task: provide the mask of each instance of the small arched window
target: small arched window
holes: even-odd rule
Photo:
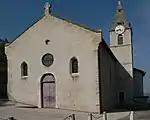
[[[26,62],[23,62],[21,65],[21,77],[29,76],[28,75],[28,66]]]
[[[78,62],[77,58],[73,57],[70,61],[70,71],[71,75],[73,73],[78,73]]]
[[[118,45],[124,44],[123,43],[123,36],[124,35],[120,34],[118,36]]]

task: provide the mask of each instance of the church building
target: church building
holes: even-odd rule
[[[102,30],[95,30],[54,15],[51,11],[51,5],[47,2],[44,7],[44,15],[25,30],[11,42],[5,46],[5,52],[7,56],[8,76],[8,81],[7,90],[9,99],[20,103],[39,107],[40,108],[49,108],[68,109],[81,111],[96,112],[100,113],[104,111],[109,111],[116,108],[121,105],[130,106],[134,96],[143,96],[143,77],[146,73],[141,70],[135,69],[133,63],[132,38],[132,29],[131,24],[127,22],[124,11],[123,10],[121,1],[118,0],[118,6],[112,26],[110,29],[110,48],[105,42],[103,37]],[[133,77],[136,72],[136,83]]]

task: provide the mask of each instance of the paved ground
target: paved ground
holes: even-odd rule
[[[11,104],[13,103],[8,102],[8,103],[4,105],[5,104],[0,104],[0,118],[5,119],[11,116],[19,120],[62,120],[71,114],[73,114],[73,112],[76,116],[76,120],[88,120],[88,113],[78,112],[66,110],[54,109],[46,109],[30,108],[23,108],[17,107],[13,105]],[[107,114],[108,118],[108,120],[117,120],[124,117],[129,115],[129,112],[118,112],[116,113],[109,113]],[[102,117],[98,118],[102,115],[96,115],[95,113],[93,120],[102,120]],[[140,113],[139,115],[141,116],[144,115]],[[140,119],[143,120],[147,120],[145,119]],[[148,115],[150,113],[149,111]],[[150,119],[150,114],[149,117]],[[127,118],[126,120],[128,120]]]
[[[78,112],[66,110],[54,109],[47,109],[29,108],[23,108],[14,106],[11,102],[6,103],[8,104],[0,104],[0,119],[5,119],[11,116],[12,116],[18,120],[62,120],[71,114],[73,114],[73,112],[76,116],[76,120],[88,120],[88,113]],[[108,120],[129,120],[129,112],[117,112],[115,113],[109,113],[107,114],[108,118]],[[134,115],[135,119],[136,120],[150,120],[150,111],[136,111]],[[95,113],[93,120],[102,120],[102,117],[99,117],[102,115],[96,115]]]
[[[134,117],[135,115],[135,119],[140,120],[150,120],[150,111],[139,111],[135,112]]]
[[[146,111],[135,111],[134,114],[134,120],[150,120],[150,110]],[[129,120],[129,116],[127,116],[125,117],[118,120]]]

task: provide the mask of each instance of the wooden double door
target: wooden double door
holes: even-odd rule
[[[42,77],[41,84],[41,94],[42,108],[55,108],[56,104],[56,90],[55,83],[55,79],[54,75],[50,74],[46,74]]]

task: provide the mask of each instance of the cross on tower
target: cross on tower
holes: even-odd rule
[[[121,5],[121,0],[118,0],[118,5]]]
[[[118,12],[121,12],[122,10],[122,0],[118,0]]]
[[[51,11],[50,12],[51,5],[47,2],[46,2],[44,7],[44,11],[45,15],[48,15]]]

